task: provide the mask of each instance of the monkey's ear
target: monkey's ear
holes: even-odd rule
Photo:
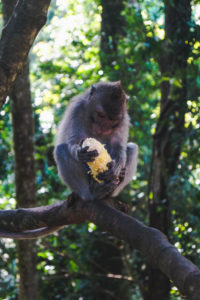
[[[96,89],[95,85],[91,85],[90,92],[90,96],[92,96],[96,90]]]
[[[115,85],[122,88],[122,84],[120,79],[119,81],[117,81],[116,80]]]

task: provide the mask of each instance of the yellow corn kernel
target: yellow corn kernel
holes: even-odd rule
[[[97,178],[97,175],[102,172],[106,171],[108,169],[107,164],[112,161],[112,160],[109,154],[105,148],[103,144],[102,144],[97,140],[93,138],[86,138],[83,143],[82,146],[83,147],[89,146],[88,152],[89,151],[97,150],[98,154],[98,155],[93,162],[87,162],[87,163],[90,168],[90,172],[93,177],[97,182],[101,183],[102,181]]]

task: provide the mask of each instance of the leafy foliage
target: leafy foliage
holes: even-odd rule
[[[53,141],[57,125],[69,100],[75,95],[82,92],[93,83],[102,80],[121,80],[129,97],[129,111],[131,119],[130,139],[139,144],[140,152],[137,178],[120,195],[121,200],[130,203],[132,214],[148,224],[147,188],[151,163],[152,139],[160,110],[159,106],[161,94],[160,87],[161,82],[174,79],[161,76],[158,63],[161,55],[165,35],[164,20],[164,3],[156,0],[138,1],[136,5],[129,2],[122,13],[125,19],[125,34],[119,38],[116,59],[102,70],[99,57],[100,51],[101,6],[99,1],[73,0],[66,1],[54,0],[49,13],[48,23],[37,39],[31,54],[31,71],[32,93],[35,121],[35,132],[37,181],[39,205],[54,203],[57,199],[64,200],[70,192],[59,180],[53,158]],[[38,241],[38,269],[40,277],[40,289],[41,299],[103,299],[117,299],[116,294],[121,299],[142,299],[143,289],[141,285],[146,274],[144,259],[128,246],[99,231],[93,223],[67,227],[54,235]],[[181,252],[196,264],[200,266],[199,255],[199,216],[199,195],[200,155],[199,151],[200,135],[199,127],[200,121],[200,87],[199,26],[196,10],[200,8],[198,3],[193,3],[193,22],[189,25],[193,35],[190,45],[190,52],[187,69],[188,111],[185,117],[186,134],[178,168],[174,176],[170,179],[169,192],[171,196],[172,221],[170,238]],[[13,153],[11,123],[9,113],[11,108],[7,103],[0,115],[0,204],[2,210],[15,205]],[[0,263],[1,271],[0,299],[16,299],[17,279],[15,243],[2,240],[0,244],[1,259]],[[181,299],[176,289],[171,289],[171,299]]]

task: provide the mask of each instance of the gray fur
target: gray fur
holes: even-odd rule
[[[125,177],[123,181],[120,184],[114,191],[112,195],[113,197],[117,196],[120,192],[129,182],[133,180],[133,176],[134,178],[136,175],[137,168],[138,154],[138,145],[137,145],[134,143],[128,143],[127,146],[127,152],[126,150],[127,157],[126,164],[125,169],[126,167]]]
[[[115,196],[131,181],[136,172],[137,162],[138,148],[136,144],[130,143],[127,144],[129,127],[129,117],[125,108],[120,125],[117,129],[113,129],[113,133],[109,136],[99,136],[93,132],[88,113],[91,107],[91,102],[90,97],[97,97],[99,102],[103,101],[105,107],[107,101],[113,101],[113,106],[120,105],[120,100],[116,99],[116,103],[111,98],[109,88],[112,92],[113,87],[118,84],[118,91],[114,93],[120,93],[120,97],[125,94],[118,83],[98,83],[84,93],[75,97],[70,101],[63,118],[59,126],[55,141],[54,157],[57,164],[59,175],[65,184],[68,185],[71,190],[76,193],[84,200],[91,200],[98,199],[99,191],[105,188],[98,183],[92,184],[87,171],[83,164],[78,160],[78,152],[82,140],[88,137],[93,137],[103,143],[110,154],[114,162],[114,175],[119,176],[121,169],[125,167],[126,169],[124,180],[120,184],[111,194]]]

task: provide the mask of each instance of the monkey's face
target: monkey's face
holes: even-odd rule
[[[92,133],[95,136],[100,137],[109,136],[113,134],[120,126],[124,116],[124,108],[120,108],[122,109],[118,111],[118,114],[113,108],[113,113],[112,111],[110,112],[107,108],[109,107],[105,106],[103,106],[99,103],[94,103],[96,104],[92,106],[89,111],[90,124]]]
[[[91,124],[90,123],[92,134],[96,137],[110,136],[119,128],[124,117],[124,114],[126,110],[126,96],[120,84],[118,83],[100,83],[95,86],[92,86],[92,88],[89,99],[88,108],[89,117]]]
[[[93,117],[92,118],[92,131],[95,136],[102,136],[100,137],[107,136],[112,135],[112,134],[119,126],[121,122],[121,120],[120,116],[114,119],[110,119],[108,115],[105,112],[105,111],[100,110],[96,110]]]

